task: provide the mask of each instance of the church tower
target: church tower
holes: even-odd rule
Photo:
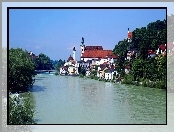
[[[73,51],[73,58],[75,61],[75,54],[76,50],[74,46]]]
[[[85,47],[84,42],[84,38],[82,36],[82,42],[80,43],[83,43],[79,46],[81,46],[81,57],[83,55]]]
[[[132,42],[132,32],[129,31],[129,27],[128,29],[128,42]]]

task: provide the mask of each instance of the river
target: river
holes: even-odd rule
[[[107,82],[103,82],[91,79],[68,76],[56,76],[52,74],[39,74],[34,78],[36,79],[32,89],[31,88],[32,96],[34,101],[34,105],[35,113],[34,118],[38,124],[166,124],[166,91],[164,90],[149,88],[145,87],[128,85],[118,84]]]

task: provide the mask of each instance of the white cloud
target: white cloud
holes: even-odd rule
[[[38,45],[33,48],[37,49],[40,49],[41,47]]]

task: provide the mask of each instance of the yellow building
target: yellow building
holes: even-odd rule
[[[75,67],[71,65],[70,65],[68,69],[69,74],[71,75],[75,73]]]

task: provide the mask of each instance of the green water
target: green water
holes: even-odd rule
[[[68,76],[58,76],[46,74],[39,74],[36,76],[36,80],[32,89],[32,95],[34,107],[36,112],[34,118],[38,124],[166,124],[166,93],[164,90],[148,88],[138,86],[134,86],[104,82],[94,80],[85,78],[74,77]]]

